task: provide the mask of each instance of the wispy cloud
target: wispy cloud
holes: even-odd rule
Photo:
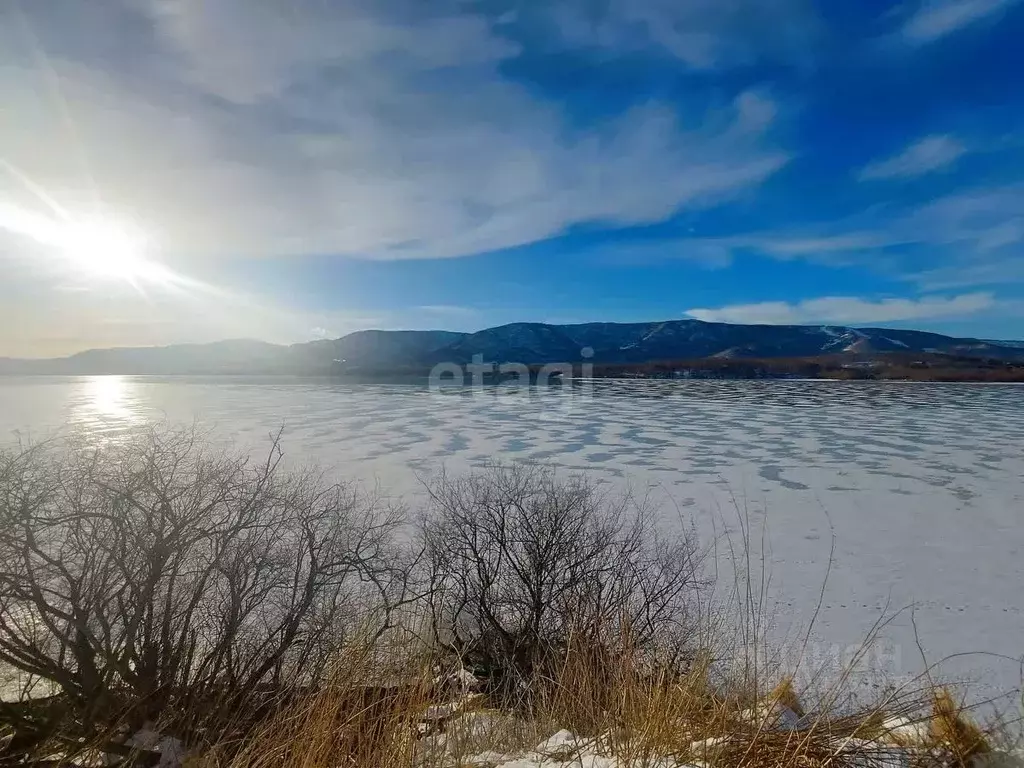
[[[709,268],[724,268],[732,265],[736,252],[748,252],[768,256],[781,261],[801,260],[835,266],[849,264],[869,253],[875,253],[916,239],[890,231],[840,231],[836,232],[784,231],[777,232],[767,231],[731,236],[671,240],[646,246],[650,260],[686,259]],[[633,252],[627,249],[623,258],[628,258]]]
[[[1,214],[0,343],[25,346],[26,328],[95,333],[96,344],[174,341],[180,334],[198,339],[243,335],[288,340],[340,334],[357,326],[472,327],[493,322],[491,311],[446,306],[462,300],[448,282],[396,280],[403,267],[348,261],[458,258],[501,249],[492,286],[522,280],[517,296],[537,295],[535,252],[515,247],[558,237],[563,274],[588,268],[586,286],[605,287],[635,268],[623,285],[659,280],[643,297],[701,278],[745,285],[754,253],[786,264],[758,263],[768,296],[789,299],[810,272],[800,261],[859,270],[858,290],[873,297],[904,289],[947,295],[990,289],[1002,300],[1024,282],[1024,186],[1020,186],[1020,144],[1002,138],[1019,117],[1017,105],[975,111],[973,105],[1014,98],[1013,80],[993,75],[1005,52],[957,74],[959,87],[946,89],[932,77],[951,61],[914,47],[1021,10],[1021,0],[913,0],[882,21],[859,6],[833,28],[813,0],[565,0],[522,4],[502,15],[494,4],[444,0],[360,0],[271,3],[248,0],[135,0],[34,2],[0,3],[0,84],[7,119],[0,121],[0,209],[51,214],[44,192],[69,213],[106,211],[143,231],[155,261],[196,280],[233,281],[270,293],[296,285],[298,303],[352,309],[334,318],[308,313],[207,306],[156,296],[90,304],[76,293],[66,265],[29,243],[24,226]],[[885,112],[886,133],[917,137],[921,112],[943,115],[927,137],[861,161],[852,173],[832,131],[836,103],[822,95],[820,75],[869,78],[844,94],[843,113],[877,130],[877,95],[885,104],[913,89],[904,108]],[[907,55],[908,71],[876,90],[876,53],[860,36],[892,23],[884,56]],[[784,317],[841,310],[840,300],[893,313],[901,306],[872,298],[826,297],[831,304],[744,305]],[[70,296],[66,309],[21,298],[42,285]],[[930,192],[920,184],[884,183],[953,169]],[[567,277],[563,304],[595,302]],[[286,265],[239,266],[235,261],[296,256]],[[398,311],[357,310],[372,295]],[[512,296],[505,310],[519,320],[527,309]],[[461,279],[460,264],[449,262],[437,271]],[[328,281],[363,268],[368,279]],[[593,312],[623,312],[611,298]],[[582,76],[570,84],[563,74],[566,63]],[[976,81],[987,84],[974,99],[966,89]],[[276,273],[290,276],[273,287],[263,282]]]
[[[951,165],[967,151],[964,145],[950,135],[931,135],[916,141],[897,155],[868,165],[859,174],[860,180],[872,180],[915,177],[941,170]]]
[[[971,24],[1001,12],[1018,0],[925,0],[916,13],[908,19],[902,30],[903,37],[912,44],[924,44],[939,39]]]
[[[855,231],[841,234],[802,237],[790,235],[767,235],[756,236],[745,241],[751,247],[783,259],[835,255],[861,252],[885,248],[898,243],[899,239],[888,233]]]
[[[849,219],[779,232],[760,232],[699,242],[731,250],[742,249],[780,260],[803,260],[831,266],[862,267],[913,283],[928,291],[973,286],[1024,284],[1024,183],[1001,186],[971,188],[945,195],[916,206],[887,205],[867,210]]]
[[[536,5],[550,22],[561,41],[574,47],[596,49],[607,55],[661,52],[699,70],[719,69],[766,60],[802,63],[807,60],[824,35],[824,28],[810,0],[681,0],[608,0],[599,4],[583,0],[561,0],[555,2]]]
[[[795,303],[781,302],[767,302],[726,306],[714,309],[698,308],[687,310],[685,314],[696,319],[712,322],[782,324],[800,324],[822,322],[841,324],[865,324],[950,317],[968,315],[992,308],[996,303],[991,293],[977,292],[948,297],[928,296],[916,299],[900,298],[889,298],[877,300],[840,296],[816,298]]]
[[[908,271],[902,275],[903,279],[923,291],[940,291],[961,290],[983,286],[1005,286],[1024,283],[1024,257],[1019,253],[1010,258],[989,260],[978,262],[953,262],[949,264],[929,269]]]
[[[712,206],[756,187],[786,164],[790,155],[767,136],[776,108],[763,94],[740,96],[735,103],[681,119],[678,105],[652,101],[585,126],[575,124],[559,105],[506,78],[502,67],[521,50],[498,32],[494,20],[452,3],[378,2],[253,4],[245,0],[152,0],[129,4],[88,4],[68,18],[46,3],[23,3],[24,24],[0,12],[0,86],[13,119],[0,123],[0,143],[11,161],[70,209],[96,196],[145,225],[166,252],[238,257],[324,253],[383,259],[456,257],[538,241],[586,222],[627,225],[659,222],[682,208]],[[7,178],[0,179],[0,197],[25,206],[26,191]],[[132,39],[131,52],[115,41]]]

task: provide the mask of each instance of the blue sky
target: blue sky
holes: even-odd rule
[[[0,355],[59,355],[87,347],[254,337],[293,342],[369,327],[474,329],[511,321],[647,320],[690,317],[721,321],[880,324],[994,338],[1024,336],[1024,0],[926,0],[817,3],[800,0],[553,0],[542,2],[247,0],[24,0],[0,6],[0,90],[6,107],[0,134]],[[127,254],[131,268],[101,263],[110,249]]]

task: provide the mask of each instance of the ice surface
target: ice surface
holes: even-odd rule
[[[805,667],[848,661],[883,611],[900,612],[884,627],[869,660],[888,678],[910,678],[924,669],[918,642],[930,664],[953,654],[984,652],[1014,659],[1024,655],[1024,607],[1019,594],[1024,577],[1024,386],[810,381],[734,382],[608,382],[541,389],[511,387],[433,391],[416,386],[360,386],[296,379],[79,377],[0,380],[0,440],[41,439],[60,432],[81,431],[98,440],[115,439],[132,425],[159,420],[207,427],[215,438],[242,448],[266,447],[268,435],[282,427],[287,462],[314,461],[416,503],[424,481],[442,468],[457,472],[498,459],[543,462],[589,474],[598,481],[652,496],[671,524],[694,524],[704,544],[716,546],[723,586],[731,583],[729,551],[740,546],[744,530],[764,553],[764,565],[755,557],[754,570],[769,579],[771,637]],[[1019,665],[992,655],[960,656],[933,670],[936,678],[980,678],[979,695],[989,696],[1019,684]],[[821,595],[821,608],[809,639],[805,629]]]

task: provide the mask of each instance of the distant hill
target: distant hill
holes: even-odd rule
[[[985,340],[989,343],[1002,346],[1017,348],[1024,348],[1024,340]]]
[[[834,326],[741,325],[684,320],[645,323],[592,323],[564,325],[517,323],[486,329],[472,334],[443,331],[360,331],[341,338],[285,346],[250,340],[156,347],[89,350],[66,358],[43,360],[0,358],[0,374],[298,374],[369,373],[385,371],[423,371],[440,362],[468,364],[477,356],[487,363],[520,362],[528,365],[589,360],[604,364],[636,364],[662,360],[795,358],[842,354],[864,356],[913,353],[1024,362],[1024,343],[958,338],[920,331]]]
[[[289,354],[293,360],[315,367],[326,362],[368,367],[401,365],[413,361],[420,362],[426,356],[461,340],[467,334],[445,331],[390,331],[368,330],[353,333],[339,339],[318,341],[288,347]]]
[[[187,344],[159,347],[118,348],[89,350],[64,358],[33,360],[0,358],[0,374],[167,374],[242,374],[257,369],[271,369],[281,364],[281,346],[254,340],[229,340],[203,344]]]
[[[841,353],[865,354],[912,351],[1013,360],[1024,358],[1024,350],[974,339],[961,339],[928,332],[875,328],[854,328],[839,326],[742,325],[685,320],[624,324],[594,323],[571,325],[554,325],[519,323],[487,329],[464,337],[428,357],[433,362],[470,363],[475,354],[490,362],[519,362],[530,364],[581,360],[581,350],[588,348],[593,351],[592,360],[604,363],[639,363],[657,360],[710,358],[719,356],[747,358],[804,357]]]

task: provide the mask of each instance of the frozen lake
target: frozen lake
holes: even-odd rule
[[[78,430],[103,440],[145,422],[195,423],[246,448],[266,445],[268,434],[284,427],[284,447],[291,460],[314,461],[414,502],[422,480],[444,467],[456,471],[496,459],[544,462],[649,494],[674,519],[692,520],[705,544],[739,536],[740,522],[748,520],[757,540],[764,529],[774,635],[781,640],[800,638],[821,592],[834,534],[835,552],[810,652],[824,659],[858,644],[883,611],[910,608],[930,662],[955,653],[982,652],[1020,659],[1024,649],[1024,386],[846,382],[595,382],[592,388],[429,390],[425,387],[350,385],[295,379],[110,377],[0,379],[0,441],[36,440]],[[891,675],[910,675],[922,668],[908,609],[884,628],[877,661]],[[948,661],[938,674],[956,678],[969,671],[987,693],[1019,684],[1019,664],[991,655]]]

